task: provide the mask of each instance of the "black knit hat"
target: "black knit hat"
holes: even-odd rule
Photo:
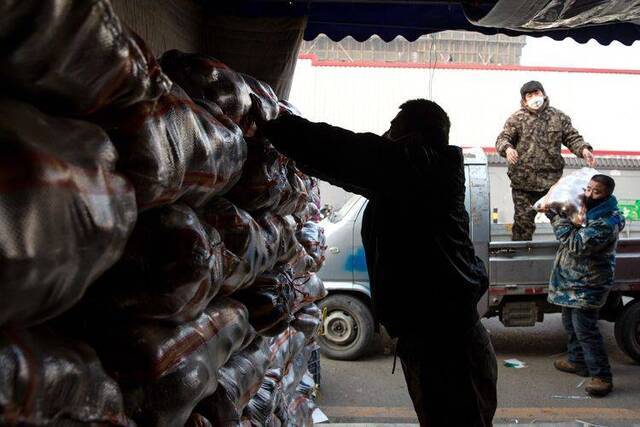
[[[520,90],[521,95],[522,99],[524,99],[527,92],[528,93],[533,92],[537,90],[539,90],[545,94],[546,94],[543,87],[541,83],[537,81],[529,81],[522,86]]]

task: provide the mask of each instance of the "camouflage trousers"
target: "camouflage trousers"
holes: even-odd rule
[[[512,195],[514,206],[514,221],[512,231],[512,241],[531,241],[536,228],[534,220],[537,213],[532,207],[535,202],[546,194],[548,190],[542,191],[528,191],[520,189],[512,188]]]

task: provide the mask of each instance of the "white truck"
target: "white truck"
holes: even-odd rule
[[[546,313],[559,312],[558,307],[547,303],[548,281],[558,244],[549,224],[539,224],[535,241],[514,242],[505,240],[509,237],[505,225],[490,224],[490,188],[486,155],[481,149],[465,149],[466,207],[470,215],[470,231],[477,255],[483,260],[489,273],[490,287],[478,305],[480,315],[486,317],[498,316],[505,326],[534,326],[536,322],[542,322]],[[326,311],[323,335],[320,340],[321,349],[327,357],[345,360],[357,359],[367,351],[374,337],[376,327],[371,310],[369,281],[360,233],[362,215],[368,200],[360,196],[354,196],[341,208],[323,220],[327,241],[327,259],[320,273],[329,294],[320,304]],[[640,362],[640,237],[640,229],[636,223],[630,223],[619,240],[614,288],[605,306],[601,311],[601,318],[615,322],[615,337],[620,348],[630,357]]]

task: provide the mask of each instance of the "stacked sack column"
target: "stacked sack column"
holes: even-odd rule
[[[0,204],[2,274],[0,310],[0,390],[7,399],[0,403],[0,423],[43,425],[71,420],[79,424],[144,425],[309,425],[314,384],[306,369],[321,316],[314,302],[326,294],[316,273],[322,259],[319,233],[311,238],[309,221],[318,215],[317,182],[304,175],[266,141],[254,137],[249,93],[258,96],[269,120],[286,110],[266,84],[237,73],[210,57],[168,51],[158,64],[141,39],[123,26],[107,1],[45,0],[0,5],[0,43],[20,31],[30,33],[0,57],[4,98],[0,99],[0,137],[3,141]],[[52,31],[39,32],[30,23],[36,21]]]

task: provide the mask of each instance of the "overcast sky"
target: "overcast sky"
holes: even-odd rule
[[[585,44],[580,44],[571,39],[566,39],[562,41],[556,41],[547,37],[537,38],[527,36],[527,43],[523,49],[521,65],[580,67],[595,68],[640,69],[640,43],[636,42],[631,46],[627,46],[615,41],[608,46],[603,46],[593,40]]]

